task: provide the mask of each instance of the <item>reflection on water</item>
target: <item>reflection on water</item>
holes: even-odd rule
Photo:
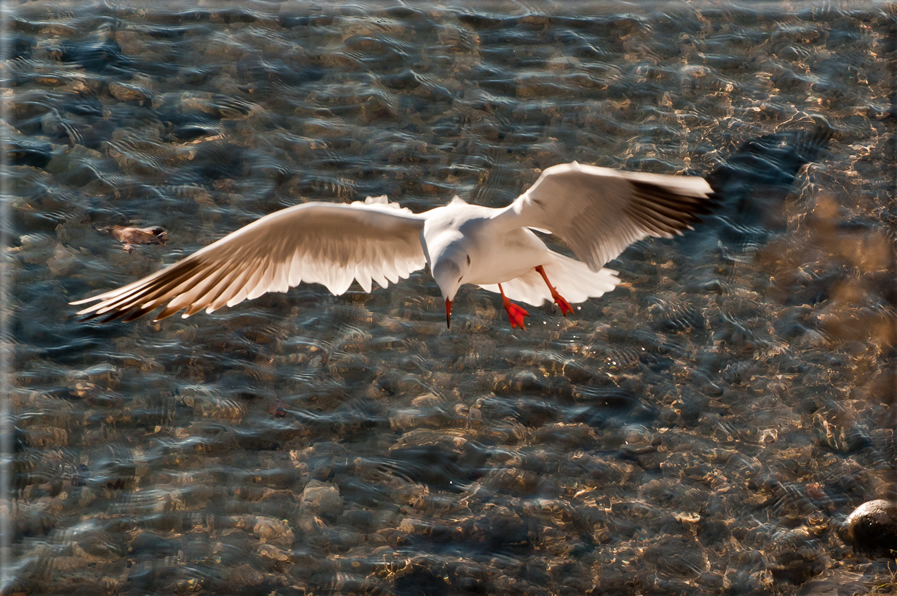
[[[262,1],[194,7],[112,0],[101,4],[27,2],[11,5],[6,80],[13,239],[14,554],[9,593],[43,594],[556,593],[796,593],[801,589],[895,590],[885,559],[856,553],[838,537],[842,519],[865,500],[895,498],[894,303],[892,58],[896,21],[884,7],[825,3],[586,6],[527,11],[518,3],[450,6],[302,6]],[[508,203],[549,165],[571,161],[657,173],[713,172],[721,207],[698,230],[681,240],[639,242],[612,264],[626,284],[563,318],[551,304],[534,310],[527,332],[511,331],[494,295],[468,288],[456,298],[452,331],[446,331],[438,290],[426,271],[386,291],[332,297],[321,286],[305,286],[208,315],[103,326],[74,320],[68,302],[148,274],[266,213],[309,200],[344,202],[385,194],[415,211],[439,206],[455,195],[492,207]],[[121,240],[126,227],[163,229],[166,243]]]

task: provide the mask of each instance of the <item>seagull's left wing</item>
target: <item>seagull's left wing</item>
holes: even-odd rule
[[[351,204],[307,203],[272,213],[160,271],[128,285],[72,304],[98,302],[78,313],[93,318],[133,320],[167,303],[157,320],[186,308],[184,318],[204,308],[211,312],[225,305],[232,306],[246,299],[254,299],[267,292],[284,292],[303,281],[323,284],[334,294],[344,294],[354,278],[369,292],[373,281],[384,287],[423,267],[426,261],[419,237],[426,217],[384,204]]]
[[[573,163],[548,167],[533,186],[495,217],[496,222],[508,227],[524,227],[544,229],[560,237],[591,270],[599,271],[604,264],[615,258],[632,243],[648,236],[669,238],[691,228],[701,214],[709,213],[709,200],[712,190],[703,178],[692,176],[673,176],[635,173]]]

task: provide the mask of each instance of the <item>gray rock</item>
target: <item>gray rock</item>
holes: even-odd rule
[[[886,500],[874,500],[862,504],[848,517],[840,533],[843,540],[851,545],[857,550],[873,553],[886,553],[890,550],[897,550],[897,503]]]
[[[820,576],[802,585],[797,596],[853,596],[857,594],[867,594],[870,588],[869,582],[860,573],[853,573],[844,569],[834,569],[826,572]]]
[[[304,513],[311,513],[333,519],[341,513],[344,505],[337,486],[331,483],[327,483],[316,480],[311,480],[305,488],[300,501],[300,510]]]

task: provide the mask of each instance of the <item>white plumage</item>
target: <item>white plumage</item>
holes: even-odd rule
[[[632,243],[647,236],[668,238],[685,230],[708,210],[709,184],[700,177],[649,175],[581,165],[574,163],[547,168],[533,186],[506,208],[496,209],[468,204],[456,197],[450,204],[417,215],[380,197],[350,204],[308,203],[278,211],[240,229],[184,259],[139,281],[71,304],[95,303],[77,313],[110,321],[122,317],[130,321],[162,306],[158,320],[185,309],[184,318],[205,308],[209,312],[272,292],[284,292],[302,282],[323,284],[335,295],[343,294],[355,280],[369,293],[374,282],[385,288],[428,264],[446,300],[447,317],[459,286],[467,282],[535,306],[553,297],[567,314],[561,302],[581,302],[612,290],[620,279],[603,266]],[[550,231],[564,241],[581,261],[550,251],[530,228]],[[513,326],[515,318],[506,300]]]

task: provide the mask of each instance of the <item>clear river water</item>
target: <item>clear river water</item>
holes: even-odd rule
[[[9,517],[2,594],[572,594],[897,594],[894,558],[857,551],[842,538],[844,518],[865,500],[897,498],[895,191],[897,16],[891,4],[852,2],[424,2],[416,3],[73,1],[5,2],[4,106],[7,300]],[[454,196],[491,207],[508,204],[551,165],[573,161],[634,171],[711,176],[720,194],[718,210],[681,239],[639,241],[610,264],[625,282],[613,292],[579,305],[566,319],[552,303],[531,309],[526,331],[511,329],[498,296],[467,285],[457,296],[449,331],[439,291],[426,269],[389,288],[334,297],[320,285],[305,285],[210,314],[104,324],[79,320],[69,302],[138,279],[275,210],[309,201],[349,202],[383,194],[416,212],[443,205]],[[160,228],[166,233],[121,243],[121,227]]]

